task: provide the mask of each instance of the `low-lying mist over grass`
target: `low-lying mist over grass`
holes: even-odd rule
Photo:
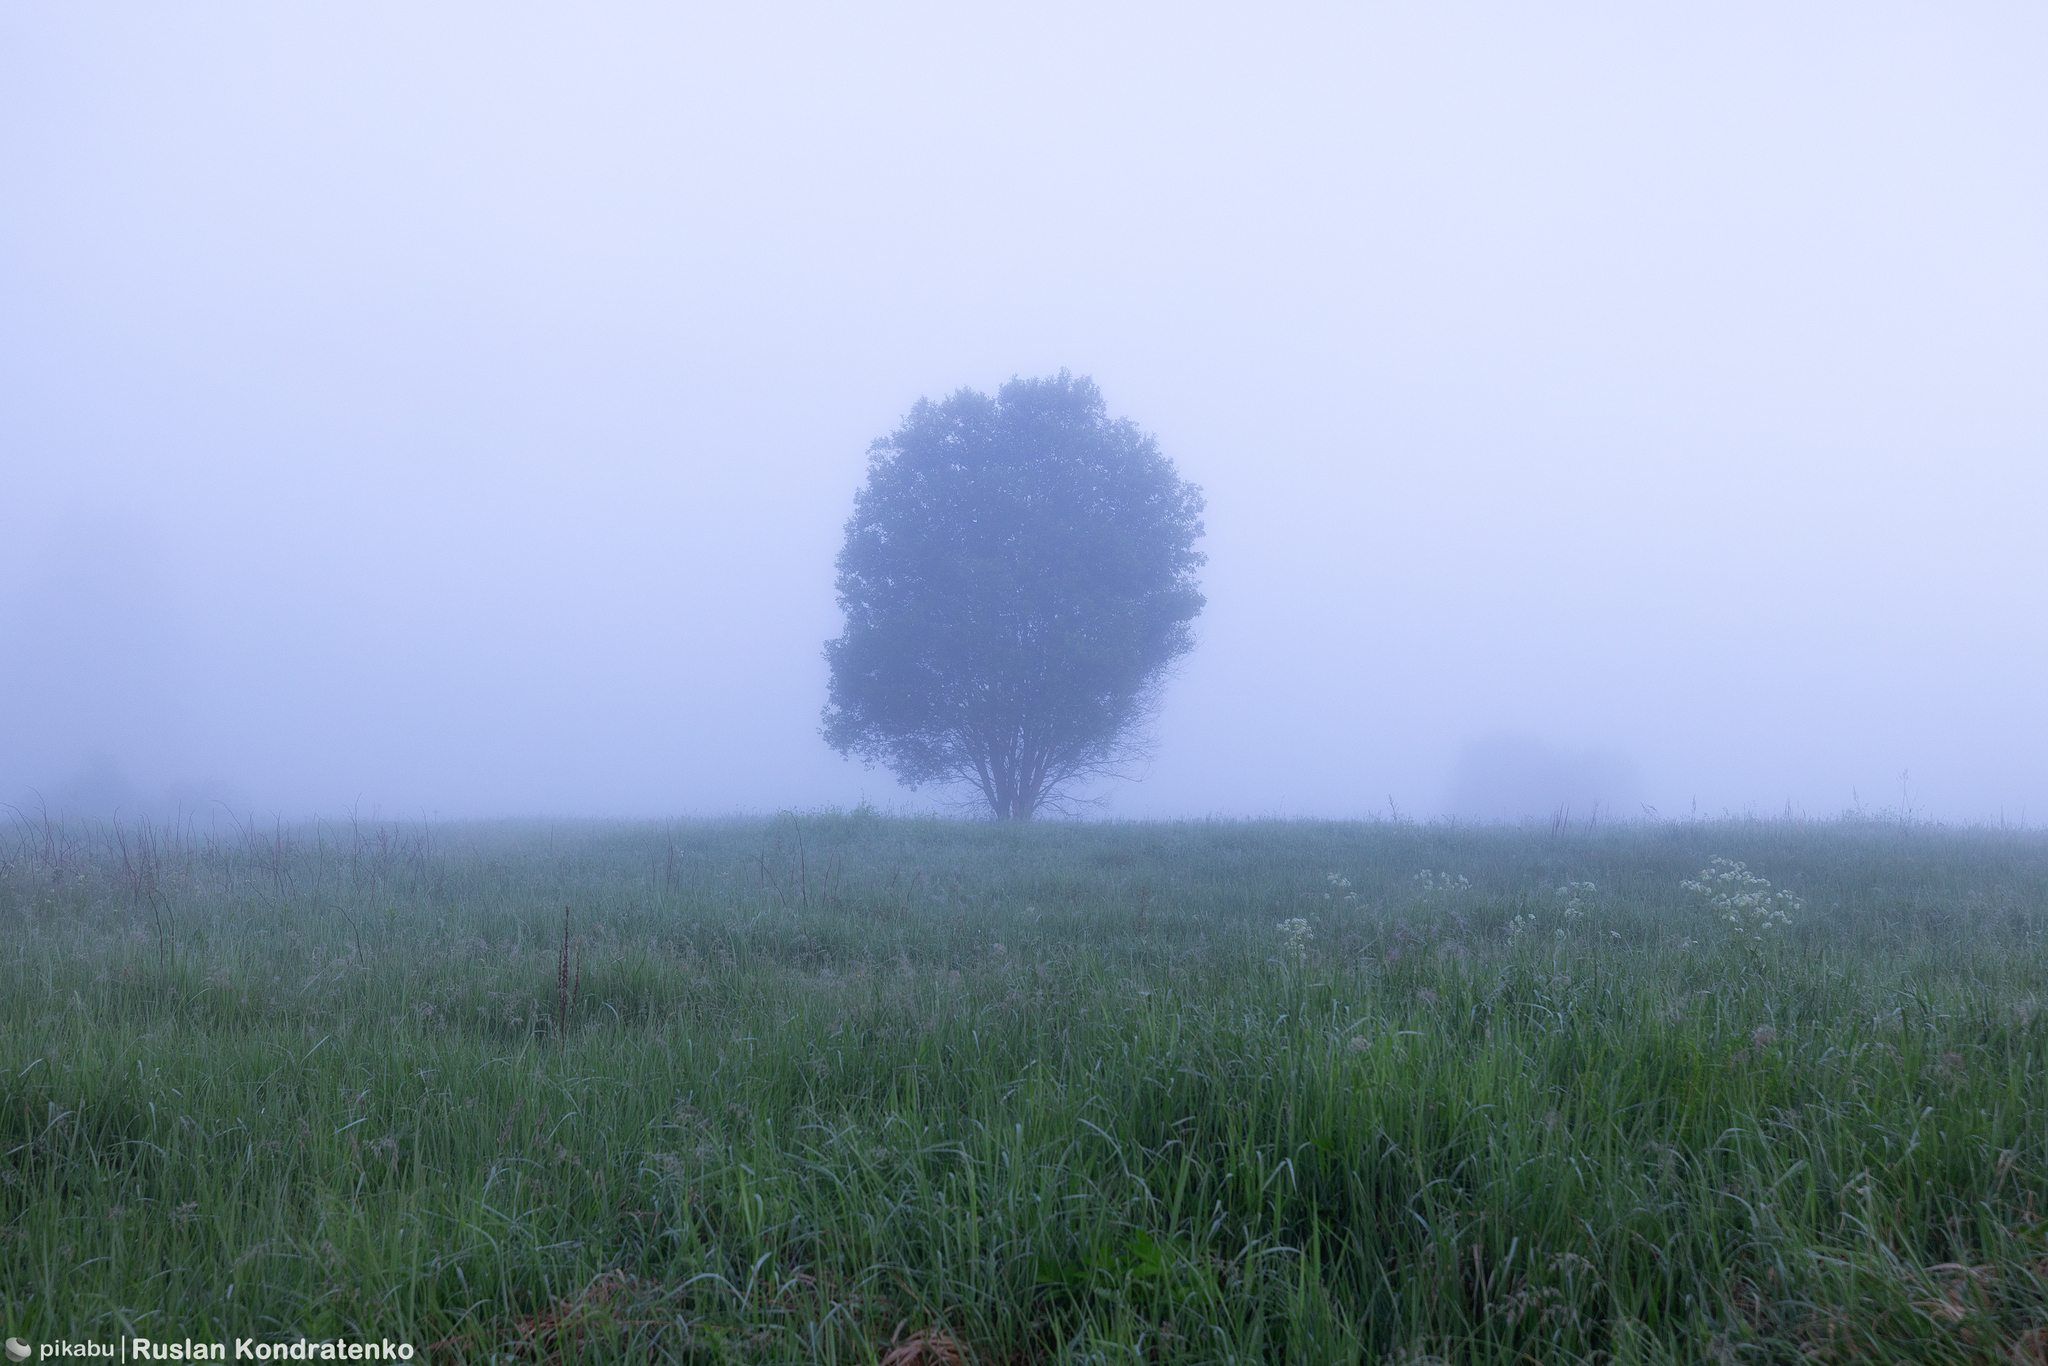
[[[277,827],[15,826],[0,871],[0,1279],[9,1331],[34,1339],[411,1340],[433,1360],[954,1361],[2034,1361],[2048,1336],[2047,837],[1899,824],[1733,822],[1523,829],[1382,823],[991,824],[886,818],[861,810],[720,823]]]

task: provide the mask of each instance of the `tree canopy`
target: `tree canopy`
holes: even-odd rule
[[[823,735],[839,752],[885,764],[906,784],[961,783],[980,795],[996,818],[1027,819],[1086,779],[1118,770],[1135,757],[1166,673],[1194,647],[1190,624],[1205,604],[1196,581],[1203,498],[1135,424],[1110,418],[1093,380],[1061,371],[1057,377],[1008,381],[993,398],[966,388],[940,403],[920,399],[897,431],[872,443],[867,483],[858,495],[836,568],[845,631],[824,648],[832,672]]]

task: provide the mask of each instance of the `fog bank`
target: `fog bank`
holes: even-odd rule
[[[2048,809],[2048,725],[2043,708],[2048,291],[2043,14],[2018,6],[1731,6],[1688,16],[1615,5],[1410,11],[1380,7],[675,11],[215,6],[170,11],[15,7],[0,15],[0,503],[0,800],[138,811],[217,803],[275,813],[653,815],[944,802],[836,757],[818,737],[835,556],[868,447],[920,398],[1068,368],[1088,376],[1207,492],[1207,606],[1140,781],[1103,787],[1108,815],[1548,816],[1561,806],[1667,814],[1900,807],[1951,820],[2038,820]]]

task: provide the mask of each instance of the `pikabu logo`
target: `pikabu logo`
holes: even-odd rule
[[[32,1349],[30,1344],[18,1338],[10,1336],[6,1341],[6,1350],[8,1358],[14,1362],[25,1362],[31,1354]]]

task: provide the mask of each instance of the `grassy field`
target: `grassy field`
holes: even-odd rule
[[[2048,836],[1894,823],[1719,822],[1518,830],[1393,823],[985,824],[880,817],[865,811],[682,825],[325,826],[207,830],[19,825],[0,837],[0,1331],[33,1340],[410,1340],[429,1361],[1212,1362],[2048,1362]]]

